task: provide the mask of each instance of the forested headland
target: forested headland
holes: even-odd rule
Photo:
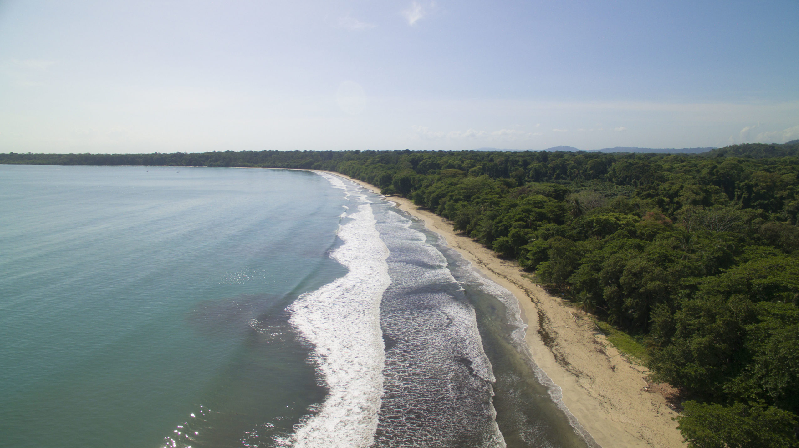
[[[626,332],[646,346],[649,366],[658,378],[684,391],[684,408],[679,419],[680,430],[693,447],[724,447],[799,446],[799,201],[799,140],[781,145],[750,144],[726,147],[701,154],[617,154],[582,152],[449,152],[375,151],[314,152],[284,151],[151,154],[0,154],[0,164],[227,166],[316,169],[335,171],[380,187],[385,194],[400,195],[452,221],[456,228],[507,258],[516,260],[548,288],[611,325]]]

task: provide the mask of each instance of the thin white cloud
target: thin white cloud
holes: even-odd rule
[[[788,141],[793,140],[799,138],[799,125],[783,130],[783,139],[784,141]]]
[[[622,132],[627,131],[627,128],[622,126],[612,129],[616,132]]]
[[[493,136],[499,137],[510,136],[515,136],[525,134],[523,131],[520,131],[512,129],[499,129],[501,130],[494,131],[490,134]]]
[[[448,136],[451,138],[472,139],[472,140],[484,138],[487,134],[485,131],[480,131],[472,129],[469,129],[463,132],[451,132]]]
[[[357,31],[374,28],[377,26],[371,23],[364,22],[348,15],[343,17],[339,18],[338,23],[338,28],[346,29],[352,31]]]
[[[760,123],[756,124],[758,125],[744,127],[739,133],[739,142],[744,143],[751,141],[750,140],[750,135],[751,131],[755,130],[761,127]]]
[[[428,140],[436,140],[444,138],[447,135],[443,132],[439,131],[431,131],[428,127],[418,126],[412,126],[412,136],[417,139]]]
[[[774,131],[770,132],[762,132],[757,135],[754,142],[761,143],[775,143],[780,142],[782,135],[782,131]]]
[[[519,140],[528,139],[535,136],[544,135],[540,132],[528,132],[515,129],[501,129],[496,131],[491,132],[492,138],[502,140]]]
[[[403,11],[403,15],[407,20],[409,25],[412,26],[426,15],[426,12],[422,5],[414,0],[408,10]]]
[[[784,143],[792,140],[799,139],[799,125],[797,125],[780,131],[764,132],[759,133],[755,139],[756,142],[763,143]]]
[[[554,128],[551,130],[554,132],[568,132],[568,129],[564,129]]]

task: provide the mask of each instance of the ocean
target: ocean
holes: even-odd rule
[[[524,327],[516,300],[508,291],[484,277],[439,237],[386,199],[335,175],[303,171],[223,168],[0,166],[0,446],[5,447],[578,447],[596,446],[559,400],[560,390],[536,367],[524,343]]]

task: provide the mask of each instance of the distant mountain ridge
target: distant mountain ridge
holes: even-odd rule
[[[544,150],[544,151],[555,152],[564,152],[562,151],[571,152],[577,152],[582,151],[579,149],[574,147],[568,146],[555,146],[557,147],[552,147]]]

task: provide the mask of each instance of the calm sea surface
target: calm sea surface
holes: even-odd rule
[[[559,391],[533,364],[523,344],[524,329],[515,299],[504,289],[484,278],[434,234],[380,197],[337,177],[301,171],[209,168],[0,166],[0,447],[397,447],[590,446],[594,444],[559,402]]]

